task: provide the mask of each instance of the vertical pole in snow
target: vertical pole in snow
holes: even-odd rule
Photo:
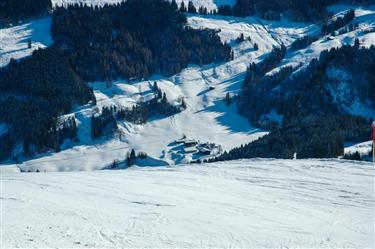
[[[372,148],[373,153],[372,154],[373,164],[375,164],[375,121],[373,121],[372,126],[372,133],[373,137]]]

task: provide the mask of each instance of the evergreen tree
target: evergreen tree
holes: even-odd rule
[[[188,12],[194,14],[198,13],[197,12],[196,8],[191,0],[189,0],[188,5]]]
[[[174,10],[178,10],[178,6],[176,2],[176,0],[172,0],[171,5],[171,6]]]
[[[187,12],[187,11],[184,1],[181,1],[181,3],[179,11],[183,13]]]

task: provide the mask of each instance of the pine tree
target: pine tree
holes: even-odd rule
[[[188,12],[194,14],[198,13],[197,12],[196,8],[192,2],[191,0],[188,2]]]
[[[226,94],[225,100],[224,100],[227,106],[228,104],[228,107],[231,103],[230,93],[228,91]]]
[[[130,153],[131,154],[127,153],[126,163],[127,161],[127,166],[129,167],[134,165],[136,161],[136,154],[134,149],[132,149]]]
[[[182,12],[187,12],[187,11],[184,1],[182,1],[180,7],[179,11]]]
[[[359,48],[360,46],[360,42],[358,38],[356,38],[355,41],[354,46],[355,48]]]
[[[178,6],[176,2],[176,0],[172,0],[171,5],[173,9],[178,10]]]

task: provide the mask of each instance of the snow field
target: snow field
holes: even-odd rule
[[[135,167],[128,170],[112,171],[36,173],[10,174],[5,173],[1,174],[2,232],[2,247],[53,247],[57,248],[76,247],[104,247],[108,248],[129,247],[153,247],[174,248],[178,247],[263,248],[372,248],[374,244],[374,167],[368,163],[359,163],[337,160],[259,160],[255,159],[200,165],[148,168]]]

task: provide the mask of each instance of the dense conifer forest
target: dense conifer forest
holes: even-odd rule
[[[273,20],[279,20],[283,17],[286,17],[291,20],[298,21],[306,21],[318,23],[326,23],[332,15],[327,9],[329,5],[341,3],[354,4],[360,4],[364,5],[373,3],[373,0],[309,0],[305,1],[297,0],[282,0],[278,1],[270,0],[236,0],[234,5],[220,5],[217,10],[209,11],[204,8],[188,8],[183,5],[180,9],[180,11],[192,13],[198,13],[204,15],[211,14],[215,15],[247,17],[248,16],[258,16],[264,19]]]
[[[65,131],[59,132],[57,116],[70,111],[74,104],[83,104],[94,99],[93,92],[86,83],[77,76],[71,68],[68,57],[65,52],[59,50],[54,48],[35,50],[32,56],[19,61],[12,60],[7,67],[0,69],[0,106],[5,108],[0,108],[0,123],[6,123],[9,129],[5,136],[0,136],[0,159],[4,159],[9,156],[16,143],[22,141],[25,155],[31,154],[34,150],[41,151],[51,148],[58,150],[59,145],[64,136],[71,137],[70,133]],[[65,129],[74,128],[75,124],[68,122],[72,125],[65,125]]]
[[[104,135],[110,136],[116,131],[117,125],[117,121],[125,121],[130,122],[136,124],[142,124],[146,123],[149,118],[154,116],[170,116],[175,114],[187,108],[183,98],[179,105],[173,105],[169,103],[165,93],[163,93],[155,81],[152,89],[155,95],[152,99],[147,101],[138,103],[131,108],[121,108],[115,106],[105,107],[101,110],[100,114],[96,115],[96,114],[91,117],[91,135],[93,139],[97,139]]]
[[[57,8],[53,14],[52,34],[56,45],[69,51],[72,55],[74,69],[84,80],[103,80],[120,78],[133,79],[142,79],[154,74],[160,74],[168,76],[179,72],[189,64],[196,64],[200,65],[215,62],[227,61],[230,59],[231,49],[228,45],[222,44],[215,30],[194,30],[186,26],[186,16],[178,10],[176,3],[162,0],[129,0],[116,6],[105,6],[101,8],[93,8],[77,5],[66,8]]]
[[[0,0],[0,27],[4,26],[12,22],[20,21],[28,18],[42,15],[48,13],[52,9],[52,5],[51,0]]]
[[[246,79],[243,85],[243,90],[238,99],[239,111],[257,126],[272,130],[270,134],[254,142],[229,151],[215,160],[224,160],[240,158],[265,157],[286,158],[292,158],[295,152],[299,158],[320,157],[336,157],[343,154],[344,142],[361,142],[371,139],[370,125],[371,121],[365,118],[350,115],[334,97],[330,90],[336,83],[329,78],[329,71],[333,69],[344,70],[353,76],[355,80],[348,82],[349,96],[355,96],[368,103],[375,109],[375,57],[375,47],[365,48],[360,48],[358,40],[354,46],[344,46],[340,48],[335,48],[321,53],[319,60],[313,60],[307,68],[298,73],[291,75],[293,68],[287,67],[270,76],[265,76],[263,68],[280,61],[282,49],[274,49],[269,58],[258,65],[253,64],[249,67]],[[264,115],[273,111],[283,117],[281,124],[274,120],[264,119]]]

